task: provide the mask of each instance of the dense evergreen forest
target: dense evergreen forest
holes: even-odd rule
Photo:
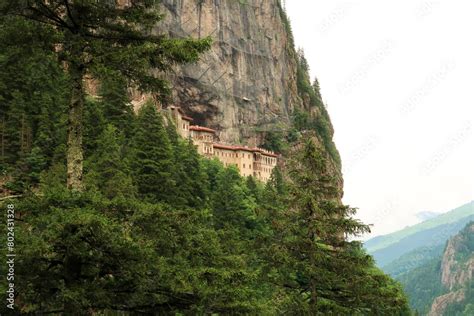
[[[270,181],[264,185],[251,177],[243,179],[235,167],[225,167],[217,161],[201,158],[190,141],[180,138],[170,120],[162,116],[152,100],[135,113],[129,101],[127,88],[153,92],[159,102],[166,103],[171,89],[159,75],[177,63],[195,62],[209,46],[209,40],[171,39],[150,33],[151,26],[161,18],[152,1],[132,1],[132,7],[117,8],[108,1],[0,1],[0,105],[1,141],[0,164],[3,209],[13,203],[16,211],[15,244],[15,312],[1,303],[1,314],[61,314],[65,315],[160,314],[351,315],[410,315],[407,300],[399,285],[375,267],[372,257],[365,253],[356,237],[369,228],[352,217],[356,209],[339,204],[339,187],[328,169],[328,153],[309,136],[300,138],[298,149],[290,150],[284,168],[275,170]],[[91,77],[98,81],[98,96],[85,95],[84,79]],[[307,117],[296,112],[301,131],[308,127]],[[0,288],[3,302],[8,285],[3,277]],[[317,87],[309,85],[307,89],[319,94]],[[1,236],[6,236],[6,225],[1,225]],[[1,273],[6,276],[6,266],[1,264]],[[2,246],[1,255],[5,258],[7,250]],[[315,129],[323,129],[321,121]],[[329,155],[337,155],[332,148]]]

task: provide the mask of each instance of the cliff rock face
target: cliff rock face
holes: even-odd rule
[[[251,145],[260,145],[265,131],[276,129],[286,129],[290,123],[290,115],[294,107],[302,107],[303,102],[298,95],[296,83],[296,74],[297,60],[286,19],[277,0],[163,0],[161,5],[165,18],[156,31],[174,36],[199,38],[211,37],[213,41],[212,49],[204,55],[199,63],[178,67],[175,73],[169,78],[173,85],[174,103],[179,106],[194,119],[195,124],[211,127],[219,131],[221,141]]]
[[[463,303],[466,299],[466,289],[473,280],[474,272],[474,223],[471,223],[459,234],[451,238],[448,242],[441,261],[441,281],[448,291],[447,294],[437,297],[433,302],[429,315],[443,315],[448,306],[455,303]]]
[[[430,313],[427,315],[432,316],[436,316],[443,315],[443,312],[450,304],[462,302],[465,298],[465,295],[463,290],[459,290],[454,292],[449,292],[449,293],[438,297],[434,299]]]
[[[463,236],[457,235],[449,240],[442,260],[441,269],[442,267],[441,279],[442,283],[450,290],[452,290],[458,285],[466,283],[468,280],[472,279],[474,271],[474,256],[461,264],[456,260],[456,254],[463,246]],[[474,225],[470,226],[471,233],[474,233]]]

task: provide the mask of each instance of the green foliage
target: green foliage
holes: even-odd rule
[[[245,183],[248,191],[248,195],[249,195],[254,199],[258,206],[262,201],[263,190],[264,192],[264,187],[262,183],[254,178],[253,176],[248,176],[246,179]]]
[[[84,108],[84,129],[83,133],[84,143],[84,150],[86,156],[91,154],[97,149],[98,143],[97,145],[98,139],[103,132],[105,127],[108,123],[104,115],[104,110],[101,105],[96,99],[91,97],[87,97],[85,101]]]
[[[297,70],[296,74],[298,94],[304,99],[302,100],[309,99],[308,105],[312,107],[324,108],[324,104],[323,104],[319,90],[319,84],[316,79],[314,87],[311,83],[309,76],[309,65],[305,57],[302,49],[297,50]]]
[[[113,125],[107,125],[103,133],[99,136],[96,149],[91,157],[87,160],[87,164],[89,171],[86,176],[87,184],[96,190],[98,190],[105,196],[110,199],[120,198],[125,199],[133,198],[136,194],[136,190],[132,183],[131,172],[127,158],[124,152],[124,138]]]
[[[395,278],[397,278],[408,272],[425,264],[442,255],[444,249],[444,245],[437,245],[439,246],[422,247],[416,248],[416,249],[401,256],[383,267],[384,272],[390,275]]]
[[[58,66],[52,53],[44,50],[44,44],[36,40],[35,36],[42,38],[48,37],[49,33],[42,27],[29,22],[9,17],[0,17],[0,40],[2,47],[0,54],[0,140],[0,167],[14,176],[16,180],[8,185],[14,192],[21,192],[38,183],[38,173],[52,163],[62,158],[64,154],[61,150],[61,144],[65,142],[65,119],[61,112],[65,107],[67,97],[64,73]],[[22,37],[16,36],[16,32],[20,32]]]
[[[332,139],[333,135],[333,128],[327,110],[320,93],[319,83],[316,78],[312,85],[309,77],[309,66],[301,48],[297,53],[297,88],[298,94],[303,101],[303,105],[307,110],[301,110],[297,108],[293,111],[293,129],[290,134],[290,139],[295,139],[295,131],[302,131],[311,130],[315,131],[321,140],[330,156],[339,168],[341,167],[341,160],[338,152]]]
[[[289,169],[290,187],[271,187],[280,181],[277,172],[269,185],[267,193],[271,198],[278,191],[287,192],[287,200],[283,202],[283,208],[277,211],[269,206],[265,205],[271,217],[272,237],[268,247],[268,254],[274,274],[271,275],[282,291],[277,294],[284,296],[281,307],[283,314],[348,314],[352,313],[373,314],[385,313],[392,314],[408,314],[409,310],[406,299],[398,285],[379,271],[375,273],[373,260],[363,251],[359,242],[346,240],[345,236],[356,236],[368,230],[367,226],[352,218],[355,209],[337,203],[339,191],[333,178],[329,175],[327,167],[328,160],[310,140],[301,152],[291,159]]]
[[[435,298],[450,292],[442,283],[441,279],[442,261],[442,255],[417,268],[409,271],[398,277],[405,290],[410,300],[411,307],[423,314],[428,313]],[[465,270],[470,268],[466,264],[467,260],[472,259],[474,251],[473,221],[460,232],[452,238],[452,245],[454,252],[454,263],[450,268],[452,272],[458,270]],[[447,306],[442,315],[470,315],[466,313],[473,307],[468,305],[474,300],[474,281],[471,279],[466,281],[466,284],[459,284],[450,291],[461,290],[465,295],[465,299],[458,302],[450,302]]]
[[[260,146],[263,148],[274,152],[281,153],[286,151],[288,146],[285,140],[285,138],[283,132],[279,131],[269,131],[265,133],[264,143]]]
[[[409,298],[411,307],[423,314],[429,312],[432,303],[435,297],[439,296],[445,293],[444,286],[441,284],[440,259],[437,258],[432,260],[428,263],[422,266],[402,275],[398,279],[403,286],[406,293]]]
[[[176,191],[176,183],[172,176],[174,171],[172,147],[166,131],[164,127],[162,118],[153,104],[147,104],[140,109],[136,124],[136,131],[132,140],[132,166],[134,182],[141,197],[149,201],[171,202]]]
[[[285,27],[286,33],[287,38],[288,36],[288,41],[287,48],[290,53],[295,51],[294,50],[294,42],[291,25],[290,20],[287,15],[281,3],[281,0],[277,1],[278,10],[282,22]]]
[[[473,315],[474,308],[474,304],[471,302],[474,302],[474,280],[471,279],[463,286],[464,298],[461,302],[453,302],[447,306],[444,311],[444,315],[467,316]]]
[[[101,106],[103,110],[104,116],[108,119],[108,123],[113,125],[120,131],[129,136],[131,131],[134,117],[132,104],[130,102],[127,91],[127,81],[122,77],[117,75],[113,76],[106,76],[102,75],[100,83],[99,92]]]
[[[455,255],[455,259],[458,264],[461,265],[467,262],[472,256],[474,252],[474,221],[471,221],[460,231],[458,235],[462,242],[458,243]]]
[[[243,179],[234,167],[224,168],[219,161],[201,159],[192,144],[179,138],[170,124],[167,129],[153,105],[146,105],[134,120],[136,129],[127,140],[125,135],[111,124],[106,125],[91,149],[86,164],[86,193],[72,193],[64,188],[65,170],[63,165],[55,164],[47,171],[41,173],[41,195],[25,199],[18,204],[18,208],[27,210],[19,227],[19,246],[24,256],[17,266],[21,284],[19,289],[22,311],[34,313],[56,310],[85,310],[150,312],[159,313],[248,313],[252,314],[305,313],[312,311],[323,313],[392,313],[402,310],[404,299],[397,285],[387,277],[373,270],[371,259],[361,251],[360,244],[339,238],[341,232],[356,233],[366,228],[348,217],[354,210],[334,203],[339,192],[325,170],[326,160],[311,143],[295,160],[301,162],[291,169],[289,183],[278,168],[274,169],[271,179],[265,186],[251,178]],[[105,122],[109,120],[109,115],[100,106],[95,109]],[[311,304],[312,284],[316,284],[317,304]],[[312,229],[317,229],[317,237],[311,237]],[[335,246],[345,251],[334,251]]]
[[[249,196],[247,188],[236,167],[232,166],[221,171],[217,176],[215,190],[213,191],[212,208],[214,211],[214,223],[218,229],[228,226],[238,228],[243,235],[247,234],[254,228],[256,223],[255,208],[255,201]]]
[[[174,39],[152,34],[152,29],[162,17],[155,2],[146,0],[133,1],[130,5],[116,6],[114,2],[108,2],[84,1],[79,3],[66,1],[4,1],[0,2],[0,14],[10,16],[20,16],[28,20],[35,22],[35,26],[43,25],[51,35],[46,45],[59,43],[63,44],[60,49],[56,49],[57,56],[70,65],[69,71],[88,72],[99,77],[106,75],[109,80],[116,80],[116,75],[132,81],[142,89],[165,93],[169,88],[164,80],[155,76],[149,69],[156,69],[162,71],[169,70],[172,64],[195,61],[199,58],[199,54],[210,47],[210,39],[197,40],[187,39]]]
[[[157,293],[147,297],[150,308],[154,313],[167,312],[183,312],[202,313],[211,311],[223,313],[244,313],[258,310],[259,306],[255,304],[256,298],[250,296],[249,289],[242,284],[243,280],[250,271],[243,269],[241,258],[237,256],[229,256],[220,246],[218,235],[209,225],[211,219],[209,213],[190,210],[186,211],[165,211],[151,205],[133,216],[133,234],[144,234],[149,245],[157,250],[153,255],[149,275],[140,292],[145,293]]]
[[[173,179],[178,188],[173,198],[173,205],[178,206],[185,206],[195,208],[199,208],[204,207],[207,203],[209,193],[207,192],[208,180],[204,171],[202,161],[191,140],[187,140],[181,139],[177,133],[175,125],[169,120],[166,130],[173,149],[173,162],[174,166]]]
[[[17,246],[23,254],[17,264],[19,308],[25,313],[71,312],[92,310],[99,312],[127,311],[132,313],[237,314],[302,314],[306,313],[381,314],[405,315],[405,299],[398,284],[374,268],[372,259],[363,252],[359,243],[342,238],[342,234],[357,234],[367,228],[350,217],[354,210],[338,204],[334,199],[340,193],[326,171],[326,157],[310,143],[296,158],[288,178],[276,167],[271,178],[264,186],[252,178],[243,179],[234,167],[225,168],[216,160],[204,160],[198,156],[194,147],[163,127],[161,118],[153,106],[146,106],[136,119],[137,129],[129,141],[114,125],[108,124],[97,140],[95,149],[87,158],[86,192],[73,194],[65,188],[65,166],[57,163],[40,174],[40,195],[31,195],[14,202],[18,210],[22,210],[22,221],[17,223]],[[192,194],[191,179],[176,182],[173,190],[183,190],[186,194],[177,193],[166,196],[151,188],[158,182],[132,183],[142,171],[132,169],[141,166],[162,176],[157,180],[174,182],[177,178],[171,173],[163,173],[160,164],[171,160],[181,176],[196,172],[202,179],[200,191],[202,198],[188,199]],[[139,187],[150,190],[145,194]],[[152,144],[160,144],[160,150]]]
[[[119,91],[127,84],[142,91],[153,92],[162,102],[168,99],[170,90],[167,81],[156,73],[169,71],[175,63],[195,62],[201,53],[210,48],[211,38],[199,40],[166,37],[156,33],[153,28],[162,18],[156,2],[147,0],[137,0],[120,5],[114,1],[62,1],[56,0],[16,1],[0,0],[0,18],[17,19],[22,23],[29,23],[35,27],[39,36],[35,38],[16,29],[10,29],[10,34],[29,44],[26,40],[38,43],[42,50],[54,56],[53,62],[58,68],[62,67],[69,83],[68,88],[70,99],[68,106],[67,150],[66,155],[68,172],[67,185],[69,189],[79,191],[83,190],[83,117],[85,97],[84,79],[104,79],[101,92],[103,102],[116,125],[123,125],[126,107],[125,96],[118,100],[115,91]],[[114,104],[115,109],[108,107],[111,100]],[[25,149],[22,142],[20,148]]]
[[[332,126],[326,109],[323,105],[318,111],[316,117],[311,117],[308,112],[297,109],[293,110],[293,127],[288,136],[289,140],[298,140],[298,132],[301,132],[311,130],[316,132],[317,136],[321,139],[325,149],[339,168],[341,165],[341,161],[339,153],[336,148],[334,143],[332,140]]]
[[[0,1],[0,10],[10,15],[2,17],[0,35],[5,48],[0,53],[0,93],[2,129],[2,167],[12,177],[11,188],[25,195],[2,204],[14,202],[17,210],[16,232],[18,257],[16,262],[17,312],[27,314],[173,314],[177,315],[228,314],[268,315],[283,314],[402,314],[405,308],[404,297],[397,284],[374,268],[372,259],[362,251],[359,243],[344,238],[345,234],[354,236],[368,228],[353,219],[354,209],[338,203],[340,193],[327,169],[327,156],[311,143],[296,155],[289,171],[275,168],[271,178],[265,185],[251,177],[243,179],[235,167],[226,168],[217,160],[207,160],[199,156],[192,142],[180,138],[172,124],[163,120],[153,104],[144,105],[138,114],[133,113],[126,91],[126,85],[155,90],[163,100],[168,89],[166,82],[152,76],[150,69],[167,70],[173,63],[197,60],[199,53],[209,47],[209,40],[171,39],[149,33],[150,28],[162,17],[151,7],[155,1],[133,1],[133,7],[116,8],[107,1],[46,1],[15,2]],[[69,99],[80,103],[84,100],[84,117],[77,117],[76,133],[84,132],[83,142],[85,163],[84,192],[67,190],[66,130],[71,128],[71,117],[67,118]],[[81,84],[86,74],[99,79],[99,96],[83,98]],[[269,149],[288,151],[284,134],[268,133],[266,141]],[[299,139],[302,129],[318,127],[307,119],[292,135]],[[14,17],[17,13],[41,23]],[[5,295],[6,284],[2,280],[0,290]],[[2,304],[0,313],[9,313]],[[319,132],[321,137],[333,136]]]

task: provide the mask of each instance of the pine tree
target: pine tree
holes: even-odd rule
[[[83,156],[82,141],[84,101],[85,95],[83,82],[86,76],[100,77],[104,72],[107,76],[120,75],[143,91],[154,91],[164,97],[169,91],[166,81],[154,75],[150,70],[166,71],[175,63],[189,62],[197,60],[200,53],[209,48],[210,40],[172,39],[152,33],[153,26],[162,18],[154,1],[142,0],[133,1],[120,6],[114,1],[89,1],[51,0],[17,1],[1,0],[0,5],[0,15],[17,16],[41,25],[47,25],[47,32],[53,35],[48,37],[38,34],[42,41],[47,39],[46,46],[57,55],[58,65],[64,65],[70,81],[70,98],[68,114],[67,164],[68,174],[68,188],[74,190],[82,190]],[[24,35],[16,32],[17,37]]]
[[[140,108],[136,124],[136,130],[132,140],[132,166],[134,182],[138,189],[138,194],[149,201],[173,203],[174,196],[176,196],[176,184],[173,178],[174,169],[173,160],[173,153],[171,144],[163,124],[162,118],[153,104],[149,103]]]
[[[104,110],[101,103],[97,99],[88,97],[84,102],[83,125],[84,152],[84,156],[86,158],[94,153],[97,148],[100,135],[104,132],[105,128],[108,124],[104,114]]]
[[[183,168],[183,181],[178,181],[178,189],[186,194],[187,206],[198,209],[207,207],[209,192],[207,189],[208,185],[207,180],[202,165],[202,159],[199,155],[194,145],[191,140],[186,140],[181,142],[180,161]]]
[[[22,257],[15,261],[17,300],[15,306],[16,311],[21,313],[42,314],[61,313],[65,315],[89,315],[93,310],[97,311],[130,309],[140,311],[139,307],[133,305],[137,296],[147,294],[134,292],[148,279],[147,274],[152,268],[148,262],[151,250],[143,238],[130,239],[129,225],[113,217],[114,210],[104,207],[106,201],[99,201],[94,195],[72,195],[61,187],[53,189],[49,188],[42,197],[34,196],[14,203],[23,211],[24,222],[17,224],[17,246],[22,252]],[[2,304],[0,312],[7,315],[12,312]]]
[[[258,181],[252,176],[248,176],[245,180],[246,182],[246,186],[248,190],[249,195],[253,198],[256,203],[259,204],[261,203],[263,191],[263,187],[262,183]]]
[[[369,287],[364,286],[369,279],[374,266],[371,257],[364,253],[359,242],[347,240],[348,236],[356,236],[369,230],[367,226],[352,218],[355,209],[338,203],[340,196],[336,181],[331,175],[326,156],[310,139],[302,150],[295,155],[289,164],[290,187],[289,191],[288,208],[282,212],[276,213],[273,229],[275,230],[271,257],[280,274],[276,279],[285,290],[288,299],[282,306],[291,313],[328,314],[342,314],[361,313],[376,314],[379,310],[401,312],[407,306],[400,289],[396,289],[386,296],[381,295],[391,286],[387,277],[384,282],[372,283]],[[379,297],[388,301],[377,303],[367,298],[379,292]],[[396,294],[403,299],[396,301],[395,307],[390,307],[389,298]],[[378,306],[384,306],[381,310]]]
[[[173,149],[173,155],[174,167],[173,178],[177,186],[173,204],[176,207],[190,207],[199,209],[206,207],[208,193],[207,188],[208,186],[206,176],[204,172],[200,157],[192,141],[188,139],[183,139],[177,134],[176,127],[170,120],[167,125],[166,129]]]
[[[150,306],[142,311],[157,314],[234,314],[261,314],[266,312],[268,307],[262,302],[260,293],[256,290],[255,277],[256,271],[250,268],[242,255],[227,250],[219,233],[212,229],[212,217],[210,213],[191,209],[184,211],[153,205],[141,207],[133,218],[134,233],[141,235],[157,252],[151,257],[152,269],[139,289],[141,293],[154,293],[154,295],[141,295],[145,299],[140,305]]]
[[[238,235],[242,235],[245,239],[247,234],[251,234],[257,223],[255,211],[256,203],[249,195],[246,187],[236,167],[231,166],[220,172],[217,178],[215,191],[213,193],[213,198],[212,207],[214,212],[215,224],[218,229],[231,227],[239,231]]]
[[[97,148],[92,156],[87,162],[90,171],[88,177],[92,185],[96,186],[108,199],[121,198],[127,198],[132,199],[135,195],[135,189],[133,185],[128,161],[124,155],[124,148],[123,150],[124,141],[123,137],[114,126],[109,124],[99,138]]]
[[[235,291],[244,294],[241,299],[243,303],[249,304],[251,296],[253,298],[255,307],[261,304],[266,306],[266,311],[272,311],[274,306],[268,303],[272,293],[271,286],[265,282],[263,264],[260,254],[260,242],[265,234],[265,225],[257,213],[257,205],[254,199],[250,194],[244,180],[236,167],[232,166],[227,168],[221,168],[217,175],[212,198],[213,223],[219,237],[224,254],[232,258],[238,264],[240,272],[239,282],[231,284]]]
[[[223,166],[221,162],[216,158],[212,159],[205,159],[202,161],[203,167],[207,180],[207,191],[211,192],[215,192],[215,191],[217,187],[217,182],[219,174],[224,167]]]
[[[62,141],[62,136],[65,131],[65,123],[61,114],[65,108],[65,78],[64,73],[53,58],[53,53],[45,50],[45,44],[37,39],[47,41],[48,34],[43,27],[31,22],[12,17],[0,16],[0,40],[2,47],[0,54],[0,98],[2,105],[0,109],[0,119],[2,127],[0,158],[8,174],[17,178],[18,190],[22,191],[31,185],[36,185],[37,176],[29,177],[32,160],[37,160],[39,153],[46,163],[45,167],[49,167]],[[26,161],[30,155],[30,162]]]
[[[326,308],[339,313],[344,311],[341,307],[337,295],[343,291],[337,283],[338,275],[334,268],[336,263],[333,259],[337,256],[344,243],[344,234],[356,234],[367,230],[366,226],[348,218],[353,210],[344,206],[337,205],[338,191],[336,186],[327,169],[327,161],[311,139],[293,161],[289,172],[292,182],[289,205],[290,206],[289,219],[295,224],[291,231],[297,236],[297,240],[293,247],[295,263],[298,268],[295,280],[299,287],[307,293],[308,297],[306,303],[309,312],[315,314]],[[344,220],[345,225],[340,227]]]
[[[105,76],[104,74],[100,80],[99,90],[100,102],[104,117],[109,124],[113,124],[116,128],[127,136],[130,136],[132,129],[133,118],[134,114],[132,105],[128,97],[127,84],[126,80],[122,77],[118,76]]]

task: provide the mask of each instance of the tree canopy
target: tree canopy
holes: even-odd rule
[[[174,39],[158,34],[153,27],[162,16],[154,9],[155,1],[128,1],[129,5],[116,6],[114,1],[2,1],[0,5],[0,97],[2,189],[15,196],[0,201],[1,207],[13,202],[17,211],[15,236],[18,255],[15,260],[15,314],[107,315],[166,314],[184,315],[205,314],[297,315],[340,314],[367,315],[409,315],[406,299],[398,284],[379,271],[356,239],[368,227],[353,218],[355,209],[340,203],[341,189],[330,168],[331,154],[313,138],[302,136],[282,168],[275,168],[270,180],[264,184],[253,178],[243,178],[234,166],[224,167],[219,161],[201,158],[192,143],[178,136],[170,119],[157,110],[155,104],[146,104],[136,113],[132,110],[127,87],[155,91],[157,99],[165,99],[169,87],[154,70],[166,71],[175,63],[195,61],[209,46],[209,40]],[[98,80],[98,96],[86,96],[84,84],[90,77]],[[0,284],[3,300],[8,286],[4,280]],[[1,304],[0,313],[7,314],[12,311]],[[0,234],[6,235],[6,225],[0,225]],[[6,248],[1,247],[0,254],[5,257]],[[289,150],[294,147],[281,140]]]
[[[48,49],[56,55],[55,61],[64,68],[70,82],[69,86],[70,99],[68,110],[67,157],[68,189],[82,190],[83,164],[83,143],[84,79],[117,77],[126,79],[131,86],[143,91],[154,91],[158,100],[164,100],[170,91],[167,82],[155,73],[170,70],[174,64],[196,61],[201,53],[210,47],[210,39],[199,40],[170,38],[156,33],[153,27],[162,19],[156,1],[138,0],[127,2],[84,0],[80,1],[60,0],[23,0],[17,1],[1,0],[0,5],[0,15],[4,17],[20,18],[31,22],[38,27],[37,37],[30,37],[34,41],[41,41],[43,48]],[[23,35],[20,30],[10,30],[21,38]]]

